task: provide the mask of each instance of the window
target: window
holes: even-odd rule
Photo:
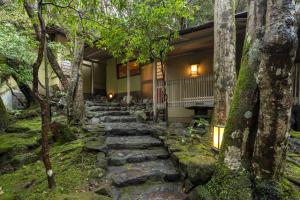
[[[157,79],[160,80],[158,79],[163,79],[162,67],[161,62],[157,62],[156,67]]]
[[[72,66],[71,62],[67,60],[63,60],[61,63],[61,67],[64,74],[68,76],[72,75],[71,74],[71,66]]]
[[[118,79],[125,78],[127,77],[127,64],[118,64],[117,67],[117,75]],[[131,61],[129,62],[130,72],[130,76],[132,76],[140,74],[140,68],[139,64],[135,61]]]

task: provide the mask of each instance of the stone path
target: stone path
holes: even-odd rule
[[[121,200],[183,200],[187,196],[182,192],[182,184],[180,181],[180,173],[173,164],[169,157],[168,153],[159,139],[152,137],[153,129],[150,125],[141,122],[123,107],[116,104],[108,106],[98,103],[90,103],[88,107],[88,116],[93,123],[104,123],[106,137],[105,142],[105,146],[107,149],[107,157],[108,165],[106,178],[112,185],[112,199]]]

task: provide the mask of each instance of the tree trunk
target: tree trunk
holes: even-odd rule
[[[233,92],[236,80],[235,54],[236,40],[235,13],[234,0],[215,0],[214,19],[214,124],[219,125],[225,125],[229,111],[230,105],[231,100],[233,96]]]
[[[247,33],[246,33],[243,50],[243,54],[238,78],[230,110],[224,133],[222,145],[219,160],[225,164],[229,169],[249,168],[249,164],[252,156],[254,143],[257,127],[259,104],[258,94],[259,96],[258,87],[256,81],[256,75],[258,72],[258,67],[260,60],[259,56],[260,38],[261,29],[260,28],[264,26],[264,13],[266,8],[266,4],[264,0],[259,0],[257,1],[250,1],[248,8]]]
[[[260,106],[258,131],[255,144],[254,159],[253,165],[256,178],[277,180],[281,177],[287,148],[287,139],[289,134],[292,99],[292,85],[291,72],[296,54],[297,46],[297,36],[295,15],[295,2],[292,0],[283,0],[281,1],[269,1],[266,13],[266,20],[265,33],[262,40],[261,55],[261,61],[259,66],[258,83],[260,94]]]
[[[25,97],[26,101],[26,108],[28,108],[32,105],[36,103],[32,90],[28,84],[23,83],[20,81],[19,80],[17,76],[13,75],[12,76],[13,78],[16,82],[20,90]]]
[[[5,106],[1,97],[0,98],[0,131],[5,130],[7,128],[8,124],[8,116]]]
[[[68,80],[59,64],[58,65],[57,59],[54,54],[52,50],[48,47],[47,48],[47,54],[48,60],[53,70],[59,79],[65,91],[67,91],[68,87]]]
[[[72,67],[71,77],[71,81],[68,89],[67,102],[67,107],[68,121],[74,123],[80,123],[82,120],[84,116],[84,105],[83,88],[82,77],[81,73],[82,69],[83,54],[84,50],[84,42],[81,38],[76,38],[75,43],[74,59]]]
[[[54,188],[56,185],[54,178],[54,174],[53,173],[49,155],[49,147],[48,136],[50,129],[50,111],[48,102],[43,99],[39,101],[41,109],[42,125],[42,156],[44,165],[45,165],[48,183],[49,188]]]
[[[37,6],[37,11],[38,23],[36,23],[36,19],[34,15],[35,13],[32,6],[26,1],[24,1],[24,7],[27,13],[33,24],[37,41],[39,45],[38,46],[38,52],[36,60],[32,66],[33,70],[32,90],[35,98],[39,103],[41,108],[42,128],[42,153],[43,161],[46,171],[48,182],[48,187],[53,189],[56,185],[49,156],[49,152],[48,135],[50,129],[49,122],[50,114],[49,105],[46,99],[40,94],[38,89],[39,83],[39,71],[43,58],[45,46],[46,36],[45,29],[45,25],[42,13],[42,1],[39,2]]]

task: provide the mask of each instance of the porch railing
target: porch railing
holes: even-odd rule
[[[206,76],[201,76],[193,78],[189,78],[173,80],[169,80],[166,82],[166,86],[168,97],[168,107],[189,107],[198,105],[207,106],[212,106],[213,102],[213,75],[204,75]],[[163,81],[158,80],[157,85],[157,105],[158,109],[165,109],[163,90]]]
[[[300,63],[296,63],[295,66],[294,70],[293,83],[293,103],[296,105],[300,105]]]

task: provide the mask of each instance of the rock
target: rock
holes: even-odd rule
[[[105,184],[95,190],[95,193],[101,195],[111,197],[113,196],[111,188],[108,184]]]
[[[10,133],[24,133],[30,130],[30,128],[26,127],[21,127],[13,126],[9,126],[5,131],[5,132]]]
[[[58,142],[63,144],[64,143],[75,140],[76,138],[75,134],[73,132],[68,125],[60,122],[54,121],[50,124],[50,127],[53,137],[54,142]]]
[[[108,177],[111,177],[112,181],[115,186],[123,186],[132,185],[136,184],[143,183],[150,179],[159,180],[164,180],[174,181],[180,179],[180,173],[176,169],[173,164],[170,160],[160,160],[156,161],[151,161],[139,163],[128,164],[123,166],[115,167],[108,167]]]
[[[87,142],[84,146],[84,150],[86,151],[95,152],[102,152],[106,153],[108,150],[106,145],[101,143],[97,141],[91,141]]]
[[[100,120],[102,122],[110,123],[119,122],[123,123],[126,122],[137,122],[137,118],[133,116],[103,116],[105,117],[101,117]]]
[[[121,136],[140,135],[149,135],[153,133],[154,131],[154,129],[150,126],[146,124],[140,123],[105,123],[105,130],[108,136]]]
[[[163,148],[153,148],[155,149],[137,150],[127,150],[129,149],[123,150],[114,150],[109,152],[108,157],[108,161],[110,165],[122,165],[126,163],[140,162],[158,159],[165,159],[169,157],[169,155],[167,151]]]
[[[99,168],[96,168],[90,171],[89,173],[89,177],[92,178],[102,178],[104,176],[105,170],[101,168],[97,167]]]
[[[187,195],[182,192],[182,187],[180,183],[176,182],[168,183],[154,182],[154,183],[135,186],[131,186],[123,188],[121,190],[119,197],[115,197],[115,199],[124,200],[183,200],[185,199]]]
[[[210,156],[200,155],[192,156],[190,157],[185,155],[184,152],[175,152],[174,154],[178,159],[180,170],[186,173],[188,179],[195,185],[197,185],[205,183],[211,178],[214,172],[215,168],[216,160],[214,157]]]
[[[29,152],[30,153],[25,153],[17,155],[13,157],[11,162],[14,167],[18,167],[24,165],[32,163],[38,160],[39,158],[35,153]]]
[[[94,117],[90,120],[90,124],[96,124],[100,123],[100,119],[95,117]]]
[[[80,193],[63,194],[56,195],[58,196],[53,199],[60,200],[113,200],[109,197],[101,195],[97,195],[96,193],[90,192],[82,192]]]
[[[103,152],[99,152],[98,154],[97,152],[97,157],[96,166],[102,168],[106,168],[107,166],[107,160],[105,154]]]
[[[107,137],[106,142],[106,144],[109,148],[114,149],[145,149],[145,148],[161,146],[162,144],[163,143],[159,140],[150,136],[122,136],[120,137]]]

